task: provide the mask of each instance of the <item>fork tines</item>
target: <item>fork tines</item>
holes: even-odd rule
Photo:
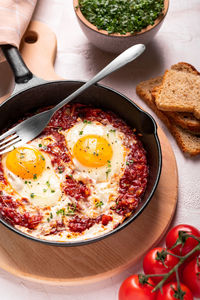
[[[0,155],[4,154],[5,153],[14,149],[15,148],[14,145],[16,146],[19,141],[20,143],[21,139],[16,133],[13,134],[0,140]],[[3,136],[2,134],[1,138]]]

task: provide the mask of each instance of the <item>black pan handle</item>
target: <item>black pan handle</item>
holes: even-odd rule
[[[15,82],[18,83],[25,83],[29,81],[33,76],[33,75],[27,67],[22,58],[17,48],[11,45],[1,45],[1,48],[10,66],[11,67],[15,77]]]

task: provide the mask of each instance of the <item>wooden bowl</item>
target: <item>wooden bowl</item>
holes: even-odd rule
[[[169,0],[164,0],[164,9],[163,14],[158,17],[155,21],[154,25],[150,25],[138,32],[134,34],[128,33],[124,35],[117,33],[112,34],[108,34],[108,32],[104,30],[98,30],[96,26],[90,23],[83,15],[80,9],[79,4],[79,0],[73,0],[73,4],[76,15],[80,26],[82,30],[90,42],[97,47],[104,51],[115,53],[119,53],[132,46],[139,43],[146,44],[151,41],[160,28],[165,17],[167,13],[169,5]]]

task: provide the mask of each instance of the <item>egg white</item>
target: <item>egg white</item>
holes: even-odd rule
[[[8,170],[6,166],[6,156],[3,157],[2,162],[5,175],[10,185],[20,197],[28,198],[32,208],[26,206],[27,212],[38,207],[44,218],[31,233],[35,237],[58,241],[90,239],[92,237],[98,236],[113,229],[118,224],[123,221],[123,217],[110,210],[110,207],[114,206],[119,193],[119,182],[124,173],[126,165],[126,161],[129,151],[125,146],[125,135],[110,124],[104,125],[98,122],[87,123],[80,121],[66,131],[62,130],[59,132],[65,136],[66,145],[70,153],[71,158],[70,162],[64,163],[65,171],[60,174],[53,167],[51,161],[51,154],[42,151],[45,161],[45,169],[37,179],[25,180],[17,176]],[[86,201],[79,202],[81,209],[81,213],[75,213],[81,217],[96,218],[103,214],[112,215],[113,220],[105,226],[100,223],[93,226],[81,234],[72,232],[67,229],[70,216],[64,216],[58,212],[64,209],[66,213],[68,204],[76,203],[76,200],[62,192],[62,185],[65,180],[65,175],[72,175],[77,182],[82,181],[90,189],[90,194]],[[73,156],[73,150],[74,146],[79,139],[88,135],[96,135],[102,137],[108,141],[112,148],[113,155],[109,163],[101,167],[97,168],[88,167],[81,164],[76,157]],[[54,136],[41,136],[27,144],[26,146],[36,148],[41,151],[43,147],[56,142]],[[62,220],[65,224],[66,230],[59,232],[54,235],[50,234],[53,224]],[[29,228],[17,225],[15,226],[24,232],[29,233]],[[54,152],[59,151],[55,147]],[[34,197],[30,196],[34,194]]]
[[[67,146],[71,154],[74,167],[74,175],[73,175],[75,179],[84,181],[86,178],[90,178],[94,183],[105,182],[116,180],[123,172],[125,168],[125,159],[127,154],[127,150],[123,144],[124,135],[120,132],[115,129],[110,125],[103,125],[98,122],[93,122],[90,124],[86,123],[86,124],[81,121],[68,130],[64,132],[66,140]],[[113,153],[112,157],[109,162],[105,165],[101,167],[88,167],[81,164],[76,157],[73,156],[73,149],[78,140],[83,137],[91,134],[96,135],[102,137],[108,141],[111,146]]]
[[[48,206],[53,206],[57,204],[61,197],[62,192],[61,194],[60,180],[53,168],[51,164],[51,161],[49,157],[46,153],[42,153],[45,159],[45,168],[41,174],[37,178],[33,179],[25,179],[21,178],[13,173],[7,168],[6,163],[6,155],[2,158],[2,163],[6,178],[11,186],[16,192],[20,196],[28,199],[30,203],[34,206],[42,208]],[[32,147],[28,144],[29,148]]]

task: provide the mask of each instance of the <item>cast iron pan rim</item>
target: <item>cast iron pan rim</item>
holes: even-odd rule
[[[31,88],[36,88],[40,86],[48,85],[66,82],[71,83],[85,84],[86,82],[87,81],[73,80],[62,80],[50,81],[46,81],[46,83],[43,79],[42,82],[38,84],[34,84],[33,86],[30,86],[13,94],[2,103],[0,105],[0,110],[4,104],[14,97],[19,94],[22,94],[28,90],[33,89]],[[150,118],[154,126],[154,133],[156,137],[157,135],[157,125],[153,117],[147,112],[142,109],[136,104],[128,98],[128,97],[112,88],[108,87],[108,86],[96,83],[92,86],[97,86],[103,89],[108,90],[121,96],[121,97],[126,99],[131,105],[135,106],[136,109],[145,114]]]
[[[123,229],[139,216],[150,201],[157,187],[159,180],[161,172],[162,162],[161,148],[159,140],[157,133],[157,126],[155,121],[152,116],[148,113],[144,111],[127,97],[121,93],[111,88],[104,85],[98,84],[94,84],[97,86],[104,89],[115,93],[119,95],[127,101],[136,108],[136,109],[145,114],[150,118],[154,126],[154,135],[156,142],[158,150],[158,170],[156,179],[150,194],[146,201],[136,213],[134,213],[132,217],[130,217],[117,227],[111,231],[110,231],[95,238],[91,238],[91,239],[72,242],[66,242],[52,241],[40,239],[33,236],[27,234],[17,229],[13,226],[5,221],[0,217],[0,222],[9,229],[13,231],[23,237],[38,242],[51,246],[62,246],[69,247],[78,246],[82,246],[96,242],[101,240]],[[24,89],[12,95],[5,101],[0,105],[0,112],[1,114],[1,109],[7,101],[19,94],[22,94],[28,90],[32,88],[36,88],[42,85],[48,85],[53,83],[57,84],[65,82],[83,84],[86,82],[82,81],[77,81],[59,80],[61,81],[56,81],[44,82],[43,80],[42,84],[35,85]]]

